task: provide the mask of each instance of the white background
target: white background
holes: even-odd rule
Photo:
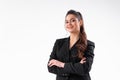
[[[51,80],[55,80],[55,75],[48,72],[47,67],[47,63],[53,46],[56,39],[59,38],[67,37],[68,35],[64,28],[64,21],[66,12],[70,9],[74,9],[81,12],[83,14],[84,22],[85,27],[88,39],[94,42],[95,42],[96,47],[95,48],[95,56],[94,61],[91,72],[90,72],[92,80],[120,80],[119,73],[120,75],[120,49],[120,38],[119,34],[120,34],[119,30],[120,24],[120,1],[118,0],[0,0],[0,80]]]

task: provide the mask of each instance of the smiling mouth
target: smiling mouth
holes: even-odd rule
[[[70,27],[65,27],[69,29],[70,28],[74,28],[72,26]]]
[[[72,28],[74,26],[69,26],[66,28]]]

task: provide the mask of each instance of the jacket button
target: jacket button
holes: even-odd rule
[[[66,77],[66,80],[68,80],[68,77]]]

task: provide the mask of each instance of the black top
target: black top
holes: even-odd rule
[[[78,51],[76,47],[77,46],[75,46],[78,41],[70,48],[72,49],[69,49],[69,44],[70,38],[63,38],[61,39],[57,39],[54,45],[53,50],[50,56],[50,59],[48,60],[55,59],[65,63],[64,68],[60,68],[55,66],[49,67],[48,65],[48,71],[51,73],[53,73],[57,75],[56,78],[56,80],[91,80],[90,77],[89,72],[90,72],[93,61],[94,55],[94,50],[95,44],[91,41],[87,40],[87,48],[85,52],[84,53],[84,57],[86,57],[86,63],[82,64],[80,62],[81,59],[77,56],[77,51]]]

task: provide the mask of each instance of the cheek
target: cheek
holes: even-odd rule
[[[80,31],[80,27],[78,27],[77,30]]]
[[[67,25],[64,25],[64,28],[67,29]]]
[[[78,24],[75,25],[76,27],[75,26],[76,30],[80,31],[78,30],[80,30],[80,25]]]
[[[71,23],[74,27],[78,27],[80,25],[78,23],[74,22],[72,23]]]

